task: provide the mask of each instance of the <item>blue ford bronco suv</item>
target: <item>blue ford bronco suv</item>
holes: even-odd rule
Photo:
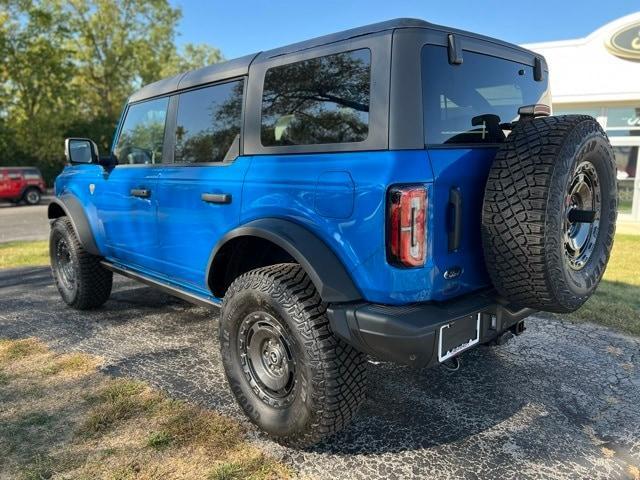
[[[250,419],[279,442],[307,447],[347,425],[365,396],[367,356],[417,367],[456,362],[460,352],[481,344],[500,343],[524,330],[523,319],[535,311],[570,312],[581,306],[595,290],[605,269],[613,242],[617,204],[614,158],[606,135],[594,119],[583,115],[551,116],[547,65],[542,56],[502,41],[417,20],[397,19],[306,41],[195,70],[145,86],[128,99],[109,154],[101,157],[91,139],[66,139],[67,166],[56,180],[56,196],[47,213],[51,221],[50,252],[54,280],[64,301],[75,309],[100,307],[110,297],[113,271],[138,280],[196,304],[220,307],[219,346],[230,388]]]

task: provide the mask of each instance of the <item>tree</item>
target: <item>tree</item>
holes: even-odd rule
[[[2,100],[0,104],[0,117],[4,121],[0,132],[0,148],[4,147],[3,158],[7,158],[11,163],[22,163],[35,158],[41,159],[45,170],[50,166],[53,159],[59,158],[61,149],[59,142],[56,132],[60,132],[64,125],[67,100],[72,97],[73,88],[72,83],[74,68],[72,60],[65,46],[69,34],[62,20],[63,13],[58,1],[41,2],[4,2],[0,12],[2,26],[0,33],[0,47],[2,54],[0,73]]]
[[[181,12],[166,0],[0,0],[0,165],[12,163],[31,163],[41,167],[49,181],[63,165],[62,144],[64,136],[87,136],[97,141],[103,152],[108,150],[119,115],[128,96],[143,85],[180,72],[219,61],[222,57],[219,50],[208,46],[187,44],[180,53],[175,46],[176,28]]]
[[[124,101],[134,89],[160,78],[165,64],[174,62],[175,48],[175,28],[180,16],[180,10],[171,7],[167,0],[68,0],[64,9],[68,16],[68,24],[72,34],[69,45],[73,52],[78,71],[75,80],[82,92],[82,108],[88,113],[97,110],[112,118],[117,118]]]
[[[224,60],[224,58],[220,50],[214,47],[204,44],[193,44],[189,43],[184,46],[181,54],[176,54],[174,61],[165,69],[163,76],[168,76],[214,64]]]

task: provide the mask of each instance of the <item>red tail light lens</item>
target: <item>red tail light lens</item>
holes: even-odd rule
[[[388,207],[387,218],[388,223],[387,232],[387,249],[389,262],[397,265],[409,267],[418,267],[424,265],[426,256],[426,224],[427,202],[427,192],[425,186],[399,186],[389,189],[387,203]]]

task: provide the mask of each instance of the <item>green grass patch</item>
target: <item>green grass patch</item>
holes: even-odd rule
[[[154,406],[161,401],[160,396],[152,392],[142,383],[125,379],[109,379],[104,387],[97,395],[90,397],[90,401],[94,402],[96,406],[90,411],[78,432],[84,435],[93,436],[101,434],[111,429],[120,422],[149,412]]]
[[[615,238],[612,254],[604,277],[595,294],[579,310],[568,316],[569,320],[580,321],[587,321],[611,327],[636,335],[640,335],[640,236],[619,234]]]
[[[173,399],[141,382],[120,378],[112,378],[98,371],[100,359],[80,353],[65,354],[53,352],[36,339],[14,340],[0,340],[0,445],[2,449],[0,460],[0,478],[31,479],[58,478],[105,478],[140,479],[185,478],[246,479],[261,480],[290,478],[293,472],[246,441],[245,430],[237,421],[207,409]]]
[[[48,241],[30,241],[28,242],[9,242],[0,244],[0,269],[7,268],[12,268],[30,266],[49,265]]]
[[[0,340],[0,361],[6,362],[24,358],[26,357],[43,353],[46,349],[43,344],[32,338],[26,338],[28,339],[14,340]]]
[[[95,367],[95,363],[94,359],[87,355],[80,353],[66,355],[55,360],[42,369],[42,373],[46,375],[56,375],[61,373],[82,372],[94,369]]]
[[[152,432],[147,439],[147,446],[157,449],[162,449],[168,446],[172,441],[172,436],[168,433],[164,431],[160,431],[158,432]]]
[[[208,480],[243,480],[247,478],[247,475],[242,465],[236,463],[230,462],[232,463],[224,463],[220,464],[213,469],[208,476]]]

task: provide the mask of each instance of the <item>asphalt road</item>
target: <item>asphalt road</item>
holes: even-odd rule
[[[21,205],[17,206],[4,202],[0,202],[0,243],[13,241],[32,240],[44,240],[48,238],[49,232],[49,225],[47,217],[47,206],[49,201],[49,197],[43,197],[41,205],[31,206]]]
[[[600,327],[535,318],[528,321],[526,333],[502,347],[479,349],[463,354],[464,365],[455,374],[441,367],[420,372],[389,364],[369,364],[371,384],[369,396],[353,425],[337,437],[311,450],[295,451],[272,443],[250,426],[251,438],[264,449],[293,466],[303,477],[365,479],[383,478],[598,479],[634,478],[640,464],[640,339],[625,336]],[[179,398],[186,399],[230,415],[246,423],[227,388],[218,355],[216,312],[196,307],[119,277],[110,301],[98,311],[80,313],[64,307],[45,267],[0,271],[0,337],[21,338],[31,336],[40,337],[56,349],[82,351],[103,356],[107,373],[143,379]]]

